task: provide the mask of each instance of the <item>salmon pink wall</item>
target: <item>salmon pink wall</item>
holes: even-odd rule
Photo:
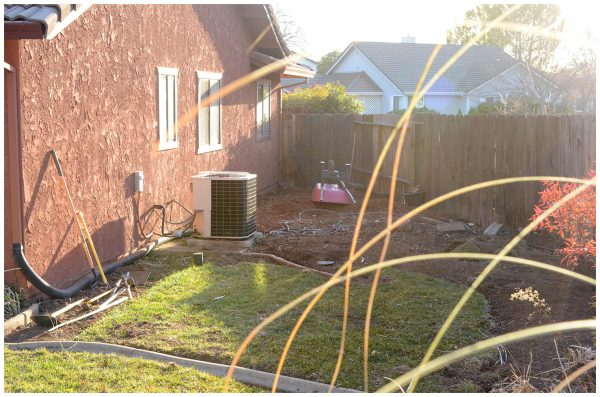
[[[191,207],[191,176],[203,170],[237,170],[258,173],[259,190],[277,184],[279,110],[279,93],[272,98],[271,140],[257,142],[255,136],[256,83],[252,83],[222,100],[222,118],[223,150],[197,155],[197,118],[179,127],[179,148],[166,151],[158,151],[157,106],[157,66],[178,68],[178,117],[182,116],[196,105],[198,84],[195,71],[223,72],[223,86],[253,71],[246,51],[253,41],[233,5],[94,5],[53,40],[23,40],[19,54],[19,66],[24,200],[23,205],[26,255],[36,271],[56,286],[65,286],[88,271],[66,196],[49,154],[51,147],[57,151],[76,207],[84,212],[102,263],[107,262],[139,247],[144,241],[138,230],[134,215],[137,196],[134,192],[133,171],[144,171],[144,191],[141,196],[141,213],[153,205],[175,199]],[[275,87],[279,76],[271,76]]]

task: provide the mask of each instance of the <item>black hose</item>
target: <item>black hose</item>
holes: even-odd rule
[[[38,290],[53,298],[69,298],[96,280],[95,269],[93,274],[88,274],[75,282],[71,285],[63,289],[52,286],[35,272],[28,262],[24,254],[24,248],[22,243],[12,243],[12,249],[14,258],[27,280],[33,284]],[[119,260],[103,266],[104,272],[107,274],[142,257],[149,253],[158,246],[174,239],[176,237],[166,237],[168,238],[159,239],[147,247],[139,250]]]
[[[38,275],[29,264],[23,252],[23,245],[20,243],[13,243],[12,247],[13,255],[22,272],[28,281],[29,281],[40,291],[54,298],[67,298],[72,296],[91,283],[95,278],[93,275],[89,274],[78,280],[73,284],[66,288],[62,289],[57,288],[51,285]]]

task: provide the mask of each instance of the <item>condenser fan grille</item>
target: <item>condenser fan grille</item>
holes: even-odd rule
[[[223,180],[215,179],[211,180],[211,234],[214,236],[240,238],[246,237],[252,235],[256,229],[256,193],[257,187],[256,178],[241,180]]]

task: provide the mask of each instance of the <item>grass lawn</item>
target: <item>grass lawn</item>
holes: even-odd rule
[[[13,393],[18,392],[49,393],[92,392],[216,392],[223,391],[223,378],[203,373],[194,369],[160,363],[142,359],[111,355],[71,352],[49,352],[44,349],[32,351],[13,351],[6,349],[4,355],[4,382],[5,392]],[[264,389],[248,386],[235,382],[230,391],[240,393],[265,391]]]
[[[167,269],[172,265],[181,269],[165,277],[138,298],[112,310],[77,337],[81,340],[101,341],[146,349],[185,357],[229,364],[244,337],[265,317],[290,300],[325,281],[323,276],[270,264],[242,264],[222,266],[210,263],[200,267],[192,266],[192,258],[151,256],[145,260],[156,268]],[[374,310],[370,343],[370,390],[388,382],[383,377],[396,377],[403,367],[417,365],[446,316],[462,294],[462,288],[441,280],[397,269],[383,271]],[[283,371],[285,375],[329,383],[336,362],[342,318],[343,287],[335,287],[326,294],[299,332]],[[362,389],[362,336],[370,283],[363,280],[353,283],[345,360],[338,382],[338,386]],[[304,305],[270,325],[251,345],[239,365],[274,372],[284,344]],[[486,331],[490,325],[486,318],[486,302],[482,295],[475,294],[440,347],[440,351],[448,351],[481,339],[480,330]],[[433,374],[420,383],[420,391],[446,391],[438,375]]]

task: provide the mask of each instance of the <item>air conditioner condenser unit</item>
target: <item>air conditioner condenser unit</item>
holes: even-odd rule
[[[197,211],[193,229],[204,238],[244,239],[252,237],[256,230],[256,210],[257,176],[246,172],[202,172],[192,177],[193,207]]]

